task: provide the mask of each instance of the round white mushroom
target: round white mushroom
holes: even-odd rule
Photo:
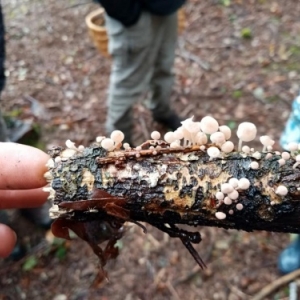
[[[108,138],[104,138],[101,142],[101,145],[104,149],[108,151],[112,151],[114,148],[114,141],[112,139]]]
[[[209,155],[210,157],[211,158],[216,158],[220,156],[220,151],[217,147],[211,146],[213,147],[209,147],[207,150],[208,157]]]
[[[219,127],[219,131],[223,133],[225,137],[226,140],[229,140],[231,136],[231,130],[228,126],[224,125],[223,125]]]
[[[234,146],[233,142],[229,141],[227,141],[223,144],[222,144],[221,148],[222,152],[226,153],[230,153],[234,150]]]
[[[275,192],[277,194],[281,196],[284,196],[288,194],[288,190],[285,186],[281,185],[279,186],[278,186]]]
[[[244,122],[238,125],[237,135],[239,139],[239,143],[238,150],[241,151],[242,146],[242,142],[247,142],[251,141],[255,139],[257,133],[257,129],[255,125],[252,123],[248,122]]]
[[[115,130],[111,133],[110,138],[116,143],[114,144],[118,144],[121,143],[124,139],[124,133],[122,131],[118,130]]]
[[[211,134],[218,131],[219,125],[217,121],[212,117],[211,116],[207,116],[203,118],[202,119],[200,123],[200,127],[203,132],[207,134]]]
[[[249,188],[250,186],[250,181],[246,178],[241,178],[239,179],[238,188],[244,190],[245,190]]]
[[[175,136],[174,132],[167,132],[164,136],[164,140],[168,143],[170,144],[174,141],[176,140],[176,136]]]
[[[222,212],[216,212],[215,215],[217,219],[222,220],[226,218],[226,214]]]
[[[211,142],[216,144],[218,145],[222,145],[225,141],[225,135],[221,132],[215,132],[211,134],[210,138]]]

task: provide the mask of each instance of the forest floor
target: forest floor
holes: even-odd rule
[[[87,299],[140,300],[178,299],[229,300],[250,299],[264,287],[281,276],[276,267],[278,254],[289,243],[289,234],[258,232],[251,233],[211,228],[200,228],[203,240],[196,248],[202,256],[208,267],[202,272],[181,243],[148,226],[148,234],[144,234],[139,227],[130,225],[120,244],[121,249],[119,257],[107,266],[110,281],[101,287],[96,288],[90,287],[97,272],[97,259],[88,246],[78,238],[70,242],[55,241],[50,244],[51,234],[37,228],[14,212],[12,219],[20,241],[28,248],[28,255],[19,261],[6,260],[0,261],[0,299],[83,300]],[[289,113],[291,104],[300,86],[300,0],[277,1],[269,0],[191,0],[186,4],[187,28],[179,39],[175,65],[175,83],[171,101],[174,108],[182,117],[195,116],[196,121],[207,115],[213,115],[219,122],[235,129],[241,121],[250,121],[257,125],[259,135],[268,134],[278,141]],[[6,71],[8,78],[6,88],[2,96],[2,107],[6,116],[28,122],[42,136],[37,145],[46,151],[54,145],[63,145],[67,138],[79,144],[88,145],[97,136],[105,134],[106,98],[111,61],[98,53],[89,38],[84,19],[89,12],[97,8],[97,4],[89,3],[78,5],[81,1],[33,0],[2,0],[6,20],[7,40],[7,52]],[[133,140],[138,144],[149,138],[153,129],[164,130],[153,122],[142,101],[135,106],[135,130]],[[289,290],[287,285],[265,299],[288,299]]]

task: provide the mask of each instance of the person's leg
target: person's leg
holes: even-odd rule
[[[172,88],[174,81],[173,67],[174,63],[177,40],[177,13],[164,17],[156,17],[157,27],[158,27],[157,32],[159,33],[158,40],[159,45],[154,64],[154,71],[151,80],[151,88],[152,94],[150,106],[154,120],[160,122],[174,130],[181,125],[179,117],[174,113],[170,106],[170,99]]]
[[[288,144],[291,142],[295,142],[300,143],[300,93],[299,95],[293,102],[292,106],[292,110],[285,126],[283,133],[281,134],[280,143],[282,147],[283,148],[287,150],[288,150]]]
[[[1,111],[0,112],[0,142],[4,142],[9,141],[7,131],[6,124],[3,118]]]
[[[287,246],[280,254],[278,260],[278,267],[279,271],[283,274],[287,274],[292,272],[300,268],[300,239],[299,235],[297,235],[292,243]]]
[[[4,19],[3,17],[1,3],[0,4],[0,95],[5,85],[5,65],[4,67],[5,61],[5,32]],[[4,142],[8,140],[6,124],[4,120],[1,111],[1,107],[0,109],[0,142]]]
[[[146,91],[150,78],[151,68],[151,56],[149,53],[151,46],[151,37],[152,33],[151,22],[151,16],[144,11],[136,24],[129,27],[125,27],[118,21],[106,16],[106,22],[109,38],[109,51],[113,58],[110,80],[110,84],[108,94],[108,109],[106,127],[107,133],[111,133],[115,129],[121,130],[125,135],[125,141],[130,141],[132,128],[132,106],[138,99],[142,93]]]

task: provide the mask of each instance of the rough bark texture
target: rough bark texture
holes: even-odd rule
[[[229,154],[224,154],[222,158],[210,159],[206,152],[196,147],[172,150],[163,146],[154,152],[147,147],[142,147],[142,150],[116,151],[107,152],[97,144],[80,152],[74,150],[74,155],[68,158],[64,151],[57,149],[52,152],[53,162],[49,162],[50,170],[48,176],[52,189],[49,199],[55,203],[51,213],[54,218],[63,217],[76,220],[87,220],[100,218],[106,208],[98,210],[93,208],[94,202],[83,212],[77,213],[68,206],[62,207],[62,203],[74,203],[84,200],[99,200],[100,195],[97,191],[104,191],[113,197],[110,202],[122,200],[121,207],[129,213],[128,218],[134,221],[143,221],[152,224],[186,224],[196,226],[213,226],[246,230],[247,231],[260,230],[300,233],[300,194],[299,188],[300,170],[292,166],[296,163],[294,158],[287,160],[285,165],[281,166],[278,162],[280,155],[273,153],[272,158],[266,158],[267,153],[262,153],[261,159],[256,159],[249,155],[234,152]],[[249,179],[251,186],[245,190],[238,189],[239,197],[231,205],[227,205],[217,200],[215,195],[220,189],[222,184],[227,182],[231,178],[245,178]],[[278,185],[284,185],[288,190],[288,195],[282,196],[275,193]],[[250,164],[254,160],[260,164],[257,170],[251,169]],[[226,214],[226,219],[218,219],[214,213],[221,212]],[[243,209],[237,210],[237,203],[243,204]]]

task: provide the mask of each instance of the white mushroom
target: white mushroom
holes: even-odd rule
[[[167,132],[164,136],[164,140],[168,143],[170,144],[174,141],[176,140],[176,135],[175,137],[174,132]]]
[[[241,178],[239,179],[238,188],[244,190],[245,190],[249,188],[250,186],[250,181],[246,178]]]
[[[269,148],[267,147],[272,147],[274,144],[275,143],[274,140],[272,140],[269,136],[265,135],[260,137],[260,141],[263,145],[262,153],[263,152],[264,152]],[[270,151],[273,149],[269,150]]]
[[[227,194],[231,193],[234,189],[234,188],[231,184],[227,183],[223,183],[222,185],[221,183],[221,192],[225,194]]]
[[[277,194],[281,196],[283,196],[287,195],[288,191],[288,190],[285,186],[281,185],[279,186],[278,186],[275,192]]]
[[[242,146],[242,142],[248,142],[254,140],[256,136],[257,130],[256,126],[252,123],[248,122],[243,122],[238,126],[237,135],[239,139],[239,141],[238,150],[241,151]]]
[[[211,134],[218,131],[219,126],[217,121],[212,117],[211,116],[207,116],[203,118],[200,123],[200,127],[203,132],[207,134]]]
[[[114,142],[113,140],[109,138],[106,138],[101,141],[101,145],[104,149],[108,151],[112,151],[114,148]]]
[[[223,144],[222,144],[221,148],[222,152],[229,153],[233,151],[234,150],[234,146],[233,142],[229,141],[227,141]]]
[[[259,165],[258,162],[254,161],[253,160],[250,164],[250,168],[254,170],[255,170],[259,169]]]
[[[215,132],[211,134],[210,138],[211,142],[216,144],[218,145],[222,145],[225,141],[225,135],[221,132]]]
[[[226,214],[222,212],[216,212],[215,214],[216,218],[222,220],[226,218]]]
[[[219,127],[219,131],[223,133],[225,137],[226,140],[229,140],[231,136],[231,130],[228,126],[224,125],[223,125]]]
[[[208,157],[209,155],[210,157],[211,158],[216,158],[220,156],[220,151],[217,147],[211,146],[213,147],[209,147],[207,150]]]
[[[118,130],[115,130],[111,133],[110,138],[116,143],[114,144],[118,144],[121,143],[124,139],[124,133],[122,131]]]

